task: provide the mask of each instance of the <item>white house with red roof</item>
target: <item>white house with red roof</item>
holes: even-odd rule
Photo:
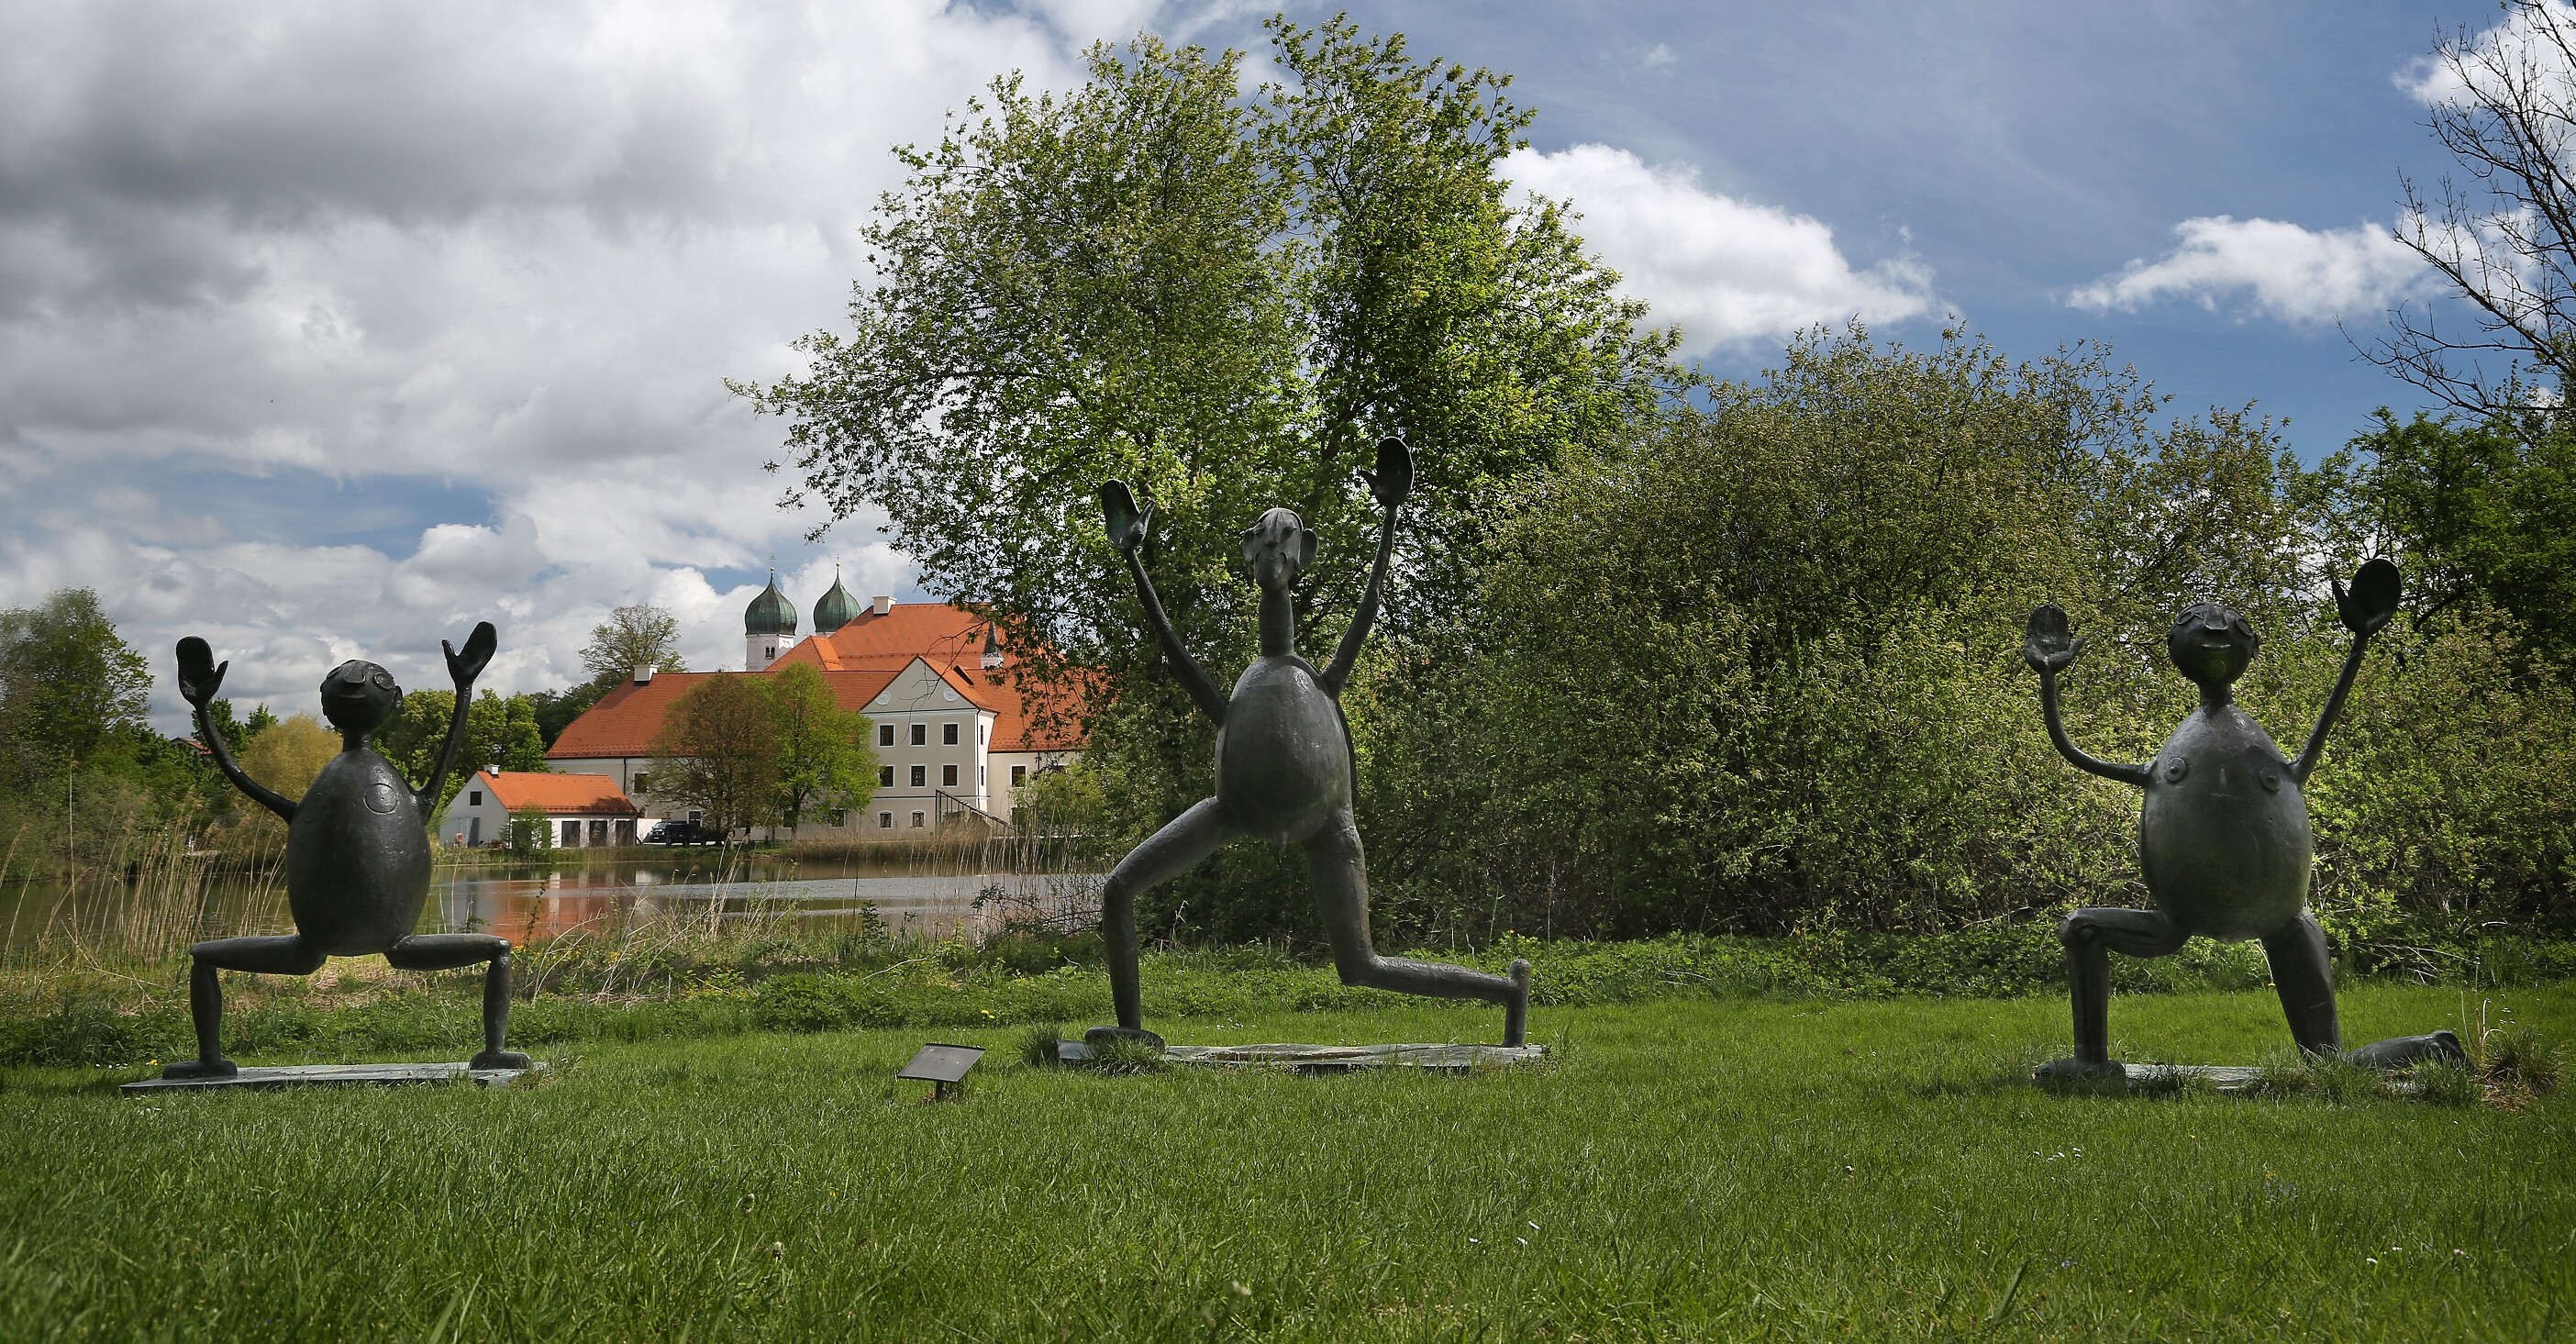
[[[507,842],[512,822],[542,814],[545,845],[568,848],[636,844],[639,811],[615,780],[599,775],[501,771],[493,767],[469,776],[442,815],[439,832],[450,845],[470,847]]]
[[[900,604],[883,595],[862,608],[837,581],[814,609],[816,633],[798,640],[794,612],[773,580],[746,610],[747,672],[663,673],[644,667],[565,728],[546,755],[554,770],[612,779],[645,817],[700,819],[682,805],[655,796],[651,786],[653,744],[672,705],[707,677],[765,674],[799,661],[817,668],[841,709],[864,712],[875,724],[879,785],[867,808],[808,817],[803,830],[855,839],[916,837],[959,815],[1010,818],[1017,790],[1032,774],[1076,757],[1083,745],[1069,715],[1047,715],[1041,693],[1024,685],[988,620],[949,604]]]

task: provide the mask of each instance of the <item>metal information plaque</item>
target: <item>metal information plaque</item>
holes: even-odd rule
[[[934,1043],[925,1045],[914,1058],[898,1075],[898,1079],[931,1082],[936,1085],[935,1096],[940,1099],[952,1099],[966,1074],[986,1052],[978,1047]]]

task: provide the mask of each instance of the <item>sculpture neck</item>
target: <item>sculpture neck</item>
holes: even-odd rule
[[[1265,657],[1276,657],[1294,654],[1296,633],[1293,601],[1287,589],[1272,590],[1263,588],[1260,609],[1260,654]]]
[[[2203,684],[2199,687],[2201,709],[2204,714],[2215,715],[2229,708],[2233,703],[2232,685],[2225,683]]]
[[[370,746],[371,732],[365,731],[342,731],[341,736],[344,753],[357,751]]]

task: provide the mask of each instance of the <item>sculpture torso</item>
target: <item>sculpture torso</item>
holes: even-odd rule
[[[1283,843],[1304,838],[1335,813],[1350,806],[1353,763],[1347,728],[1337,702],[1319,683],[1314,669],[1297,655],[1289,654],[1258,657],[1236,682],[1217,738],[1216,796],[1224,810],[1246,830]]]
[[[426,827],[412,792],[394,767],[372,748],[364,745],[344,751],[326,764],[300,802],[288,830],[285,865],[289,904],[299,932],[322,951],[335,956],[380,952],[415,929],[428,889],[433,859]]]
[[[2259,937],[2287,924],[2306,904],[2313,856],[2312,834],[2302,794],[2281,751],[2264,730],[2233,703],[2195,710],[2174,732],[2152,762],[2138,829],[2142,866],[2153,904],[2187,930],[2224,941]]]

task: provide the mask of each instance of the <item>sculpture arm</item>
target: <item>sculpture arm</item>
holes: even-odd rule
[[[219,770],[238,790],[285,821],[292,823],[298,809],[297,803],[268,788],[246,774],[234,760],[222,735],[216,728],[206,707],[199,705],[194,716],[201,738]]]
[[[2397,611],[2402,589],[2401,578],[2394,564],[2385,558],[2376,558],[2362,565],[2348,591],[2342,583],[2330,581],[2339,620],[2355,636],[2330,697],[2300,756],[2290,766],[2291,778],[2303,785],[2321,759],[2326,740],[2362,664],[2370,638],[2388,624]]]
[[[445,742],[426,784],[414,793],[415,803],[424,815],[436,805],[463,740],[468,721],[474,682],[489,660],[497,644],[496,631],[488,621],[476,626],[462,652],[442,640],[442,648],[455,692],[451,721]]]
[[[455,759],[462,745],[469,717],[472,690],[470,681],[456,688],[455,702],[446,739],[426,784],[415,791],[415,802],[424,814],[438,802]]]
[[[2362,633],[2354,639],[2329,698],[2303,750],[2289,768],[2293,782],[2303,785],[2320,762],[2326,741],[2360,669],[2370,637]]]
[[[2149,766],[2111,762],[2092,757],[2072,744],[2063,729],[2054,671],[2043,667],[2040,671],[2040,695],[2044,721],[2052,743],[2062,756],[2078,768],[2100,777],[2145,788],[2153,772]]]
[[[1318,679],[1328,694],[1338,697],[1347,681],[1381,606],[1383,581],[1390,565],[1400,513],[1400,505],[1387,510],[1373,567],[1357,610],[1330,664]]]
[[[1188,653],[1170,624],[1141,560],[1130,548],[1125,555],[1148,621],[1175,676],[1193,701],[1212,721],[1221,726],[1225,720],[1227,699]]]

